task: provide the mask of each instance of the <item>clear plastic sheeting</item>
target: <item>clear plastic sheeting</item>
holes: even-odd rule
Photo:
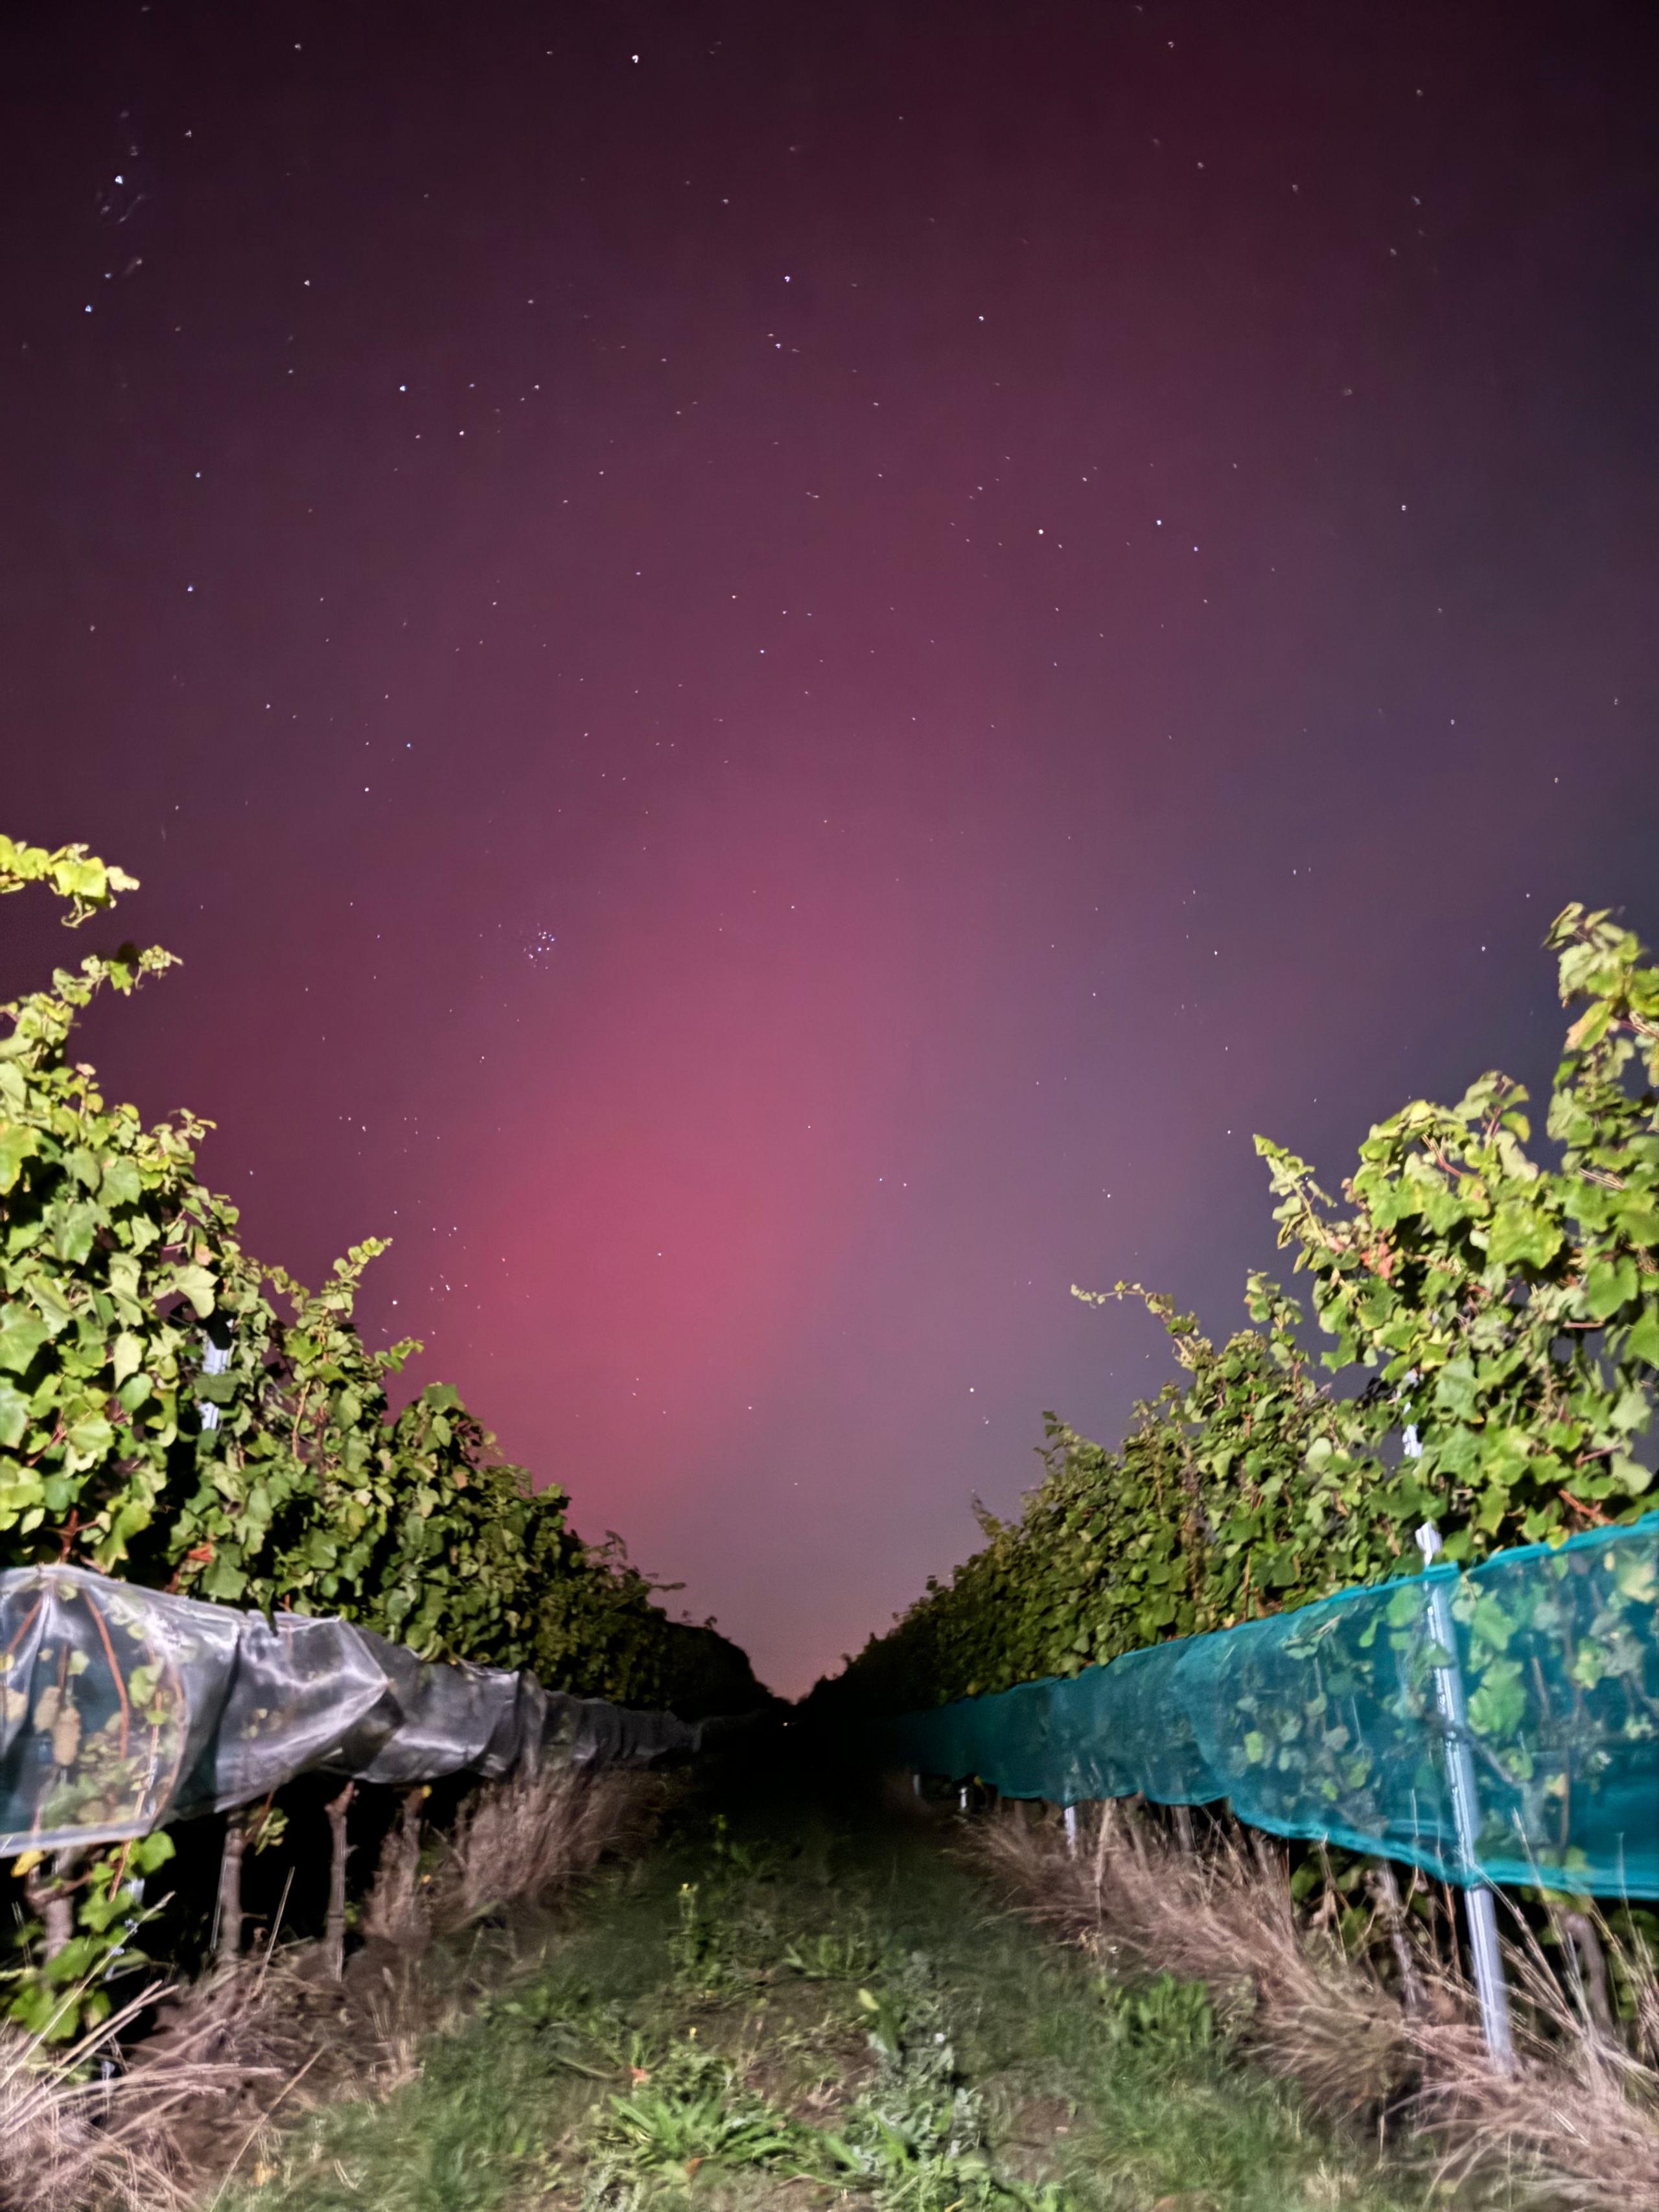
[[[519,1675],[471,1665],[425,1662],[410,1650],[368,1632],[362,1635],[389,1684],[392,1724],[378,1747],[352,1770],[367,1782],[402,1785],[469,1771],[499,1778],[519,1762],[529,1741],[539,1745],[540,1730],[527,1737],[520,1706]]]
[[[1136,1795],[1171,1805],[1229,1800],[1238,1818],[1267,1831],[1401,1859],[1460,1885],[1487,1881],[1637,1898],[1659,1898],[1659,1513],[1629,1526],[1496,1554],[1465,1574],[1448,1565],[1224,1631],[1149,1647],[1100,1667],[906,1717],[889,1725],[889,1746],[903,1765],[956,1781],[975,1777],[1007,1796],[1067,1803]],[[1455,1733],[1473,1768],[1475,1805],[1461,1833],[1447,1757],[1455,1742],[1444,1678],[1455,1668],[1462,1686],[1467,1720]],[[1446,1591],[1455,1650],[1447,1650],[1432,1632],[1430,1595]]]
[[[210,1757],[188,1773],[161,1819],[227,1808],[264,1796],[296,1773],[319,1768],[360,1773],[400,1724],[401,1710],[375,1638],[337,1619],[280,1613],[271,1618],[170,1597],[166,1615],[152,1608],[153,1594],[80,1574],[74,1578],[86,1604],[102,1604],[108,1587],[136,1604],[140,1630],[155,1644],[170,1636],[180,1655],[178,1669],[184,1692],[200,1711],[212,1712]],[[228,1618],[236,1631],[223,1680],[189,1664],[188,1643],[202,1615]],[[0,1771],[0,1819],[12,1826],[9,1760]],[[0,1628],[15,1601],[0,1577]],[[58,1573],[40,1579],[60,1585],[65,1577]]]
[[[0,1572],[0,1855],[137,1837],[167,1822],[254,1801],[302,1773],[321,1770],[375,1783],[414,1784],[464,1772],[496,1779],[525,1765],[640,1764],[700,1747],[701,1724],[545,1691],[532,1674],[423,1662],[406,1648],[338,1620],[282,1613],[271,1618],[131,1586],[80,1569],[47,1568]]]

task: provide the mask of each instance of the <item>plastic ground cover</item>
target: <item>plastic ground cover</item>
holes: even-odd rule
[[[1174,1806],[1228,1800],[1240,1820],[1281,1836],[1326,1841],[1410,1863],[1453,1883],[1530,1884],[1631,1899],[1659,1898],[1659,1512],[1632,1524],[1496,1554],[1466,1573],[1447,1565],[1211,1634],[1165,1642],[1080,1672],[907,1716],[889,1724],[888,1749],[902,1765],[957,1782],[975,1778],[1009,1796],[1068,1803],[1137,1795]],[[1474,1772],[1477,1832],[1468,1850],[1459,1839],[1448,1765],[1464,1745]],[[1467,1704],[1464,1726],[1443,1717],[1447,1662],[1455,1662]],[[1455,1650],[1436,1641],[1430,1610],[1435,1591],[1446,1593]]]
[[[81,1570],[51,1568],[0,1572],[0,1855],[139,1836],[162,1824],[252,1802],[303,1772],[321,1770],[375,1783],[413,1784],[465,1771],[495,1779],[525,1764],[637,1764],[700,1747],[702,1725],[544,1690],[532,1674],[423,1662],[405,1647],[336,1619],[253,1613],[139,1588]]]

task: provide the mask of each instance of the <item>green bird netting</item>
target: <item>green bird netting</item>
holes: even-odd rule
[[[1276,1834],[1329,1842],[1410,1863],[1452,1882],[1541,1886],[1633,1898],[1659,1898],[1659,1512],[1630,1526],[1498,1553],[1466,1573],[1449,1565],[1226,1630],[1139,1650],[1106,1665],[904,1717],[889,1726],[888,1747],[901,1763],[931,1776],[980,1779],[1007,1796],[1067,1803],[1136,1795],[1176,1806],[1228,1799],[1239,1819]]]

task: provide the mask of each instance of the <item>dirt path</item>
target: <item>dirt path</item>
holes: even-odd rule
[[[494,2212],[540,2207],[612,2212],[867,2205],[875,2212],[966,2212],[1013,2206],[1046,2212],[1393,2212],[1415,2198],[1381,2185],[1361,2152],[1334,2143],[1279,2091],[1228,2062],[1200,1992],[1167,1982],[1124,1990],[1000,1912],[982,1886],[948,1855],[949,1829],[840,1819],[820,1802],[780,1789],[719,1814],[691,1812],[650,1860],[599,1880],[537,1965],[502,1988],[465,2027],[427,2045],[416,2076],[383,2102],[337,2106],[310,2119],[231,2203],[258,2212]]]

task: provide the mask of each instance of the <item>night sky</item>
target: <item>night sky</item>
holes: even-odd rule
[[[1537,1082],[1560,1035],[1543,929],[1577,896],[1658,937],[1659,16],[1644,6],[828,0],[828,4],[63,4],[5,10],[7,282],[0,291],[0,827],[38,842],[81,838],[144,878],[120,921],[186,964],[86,1032],[112,1092],[216,1118],[203,1169],[243,1206],[249,1245],[311,1276],[363,1234],[392,1235],[363,1309],[370,1338],[413,1331],[518,1459],[569,1487],[585,1534],[612,1527],[793,1693],[973,1547],[972,1494],[1005,1510],[1033,1479],[1044,1407],[1109,1440],[1168,1364],[1145,1315],[1085,1310],[1067,1291],[1136,1274],[1234,1328],[1246,1268],[1273,1256],[1258,1128],[1342,1175],[1370,1121],[1500,1064]],[[0,921],[0,992],[69,950],[44,907],[9,900]]]

